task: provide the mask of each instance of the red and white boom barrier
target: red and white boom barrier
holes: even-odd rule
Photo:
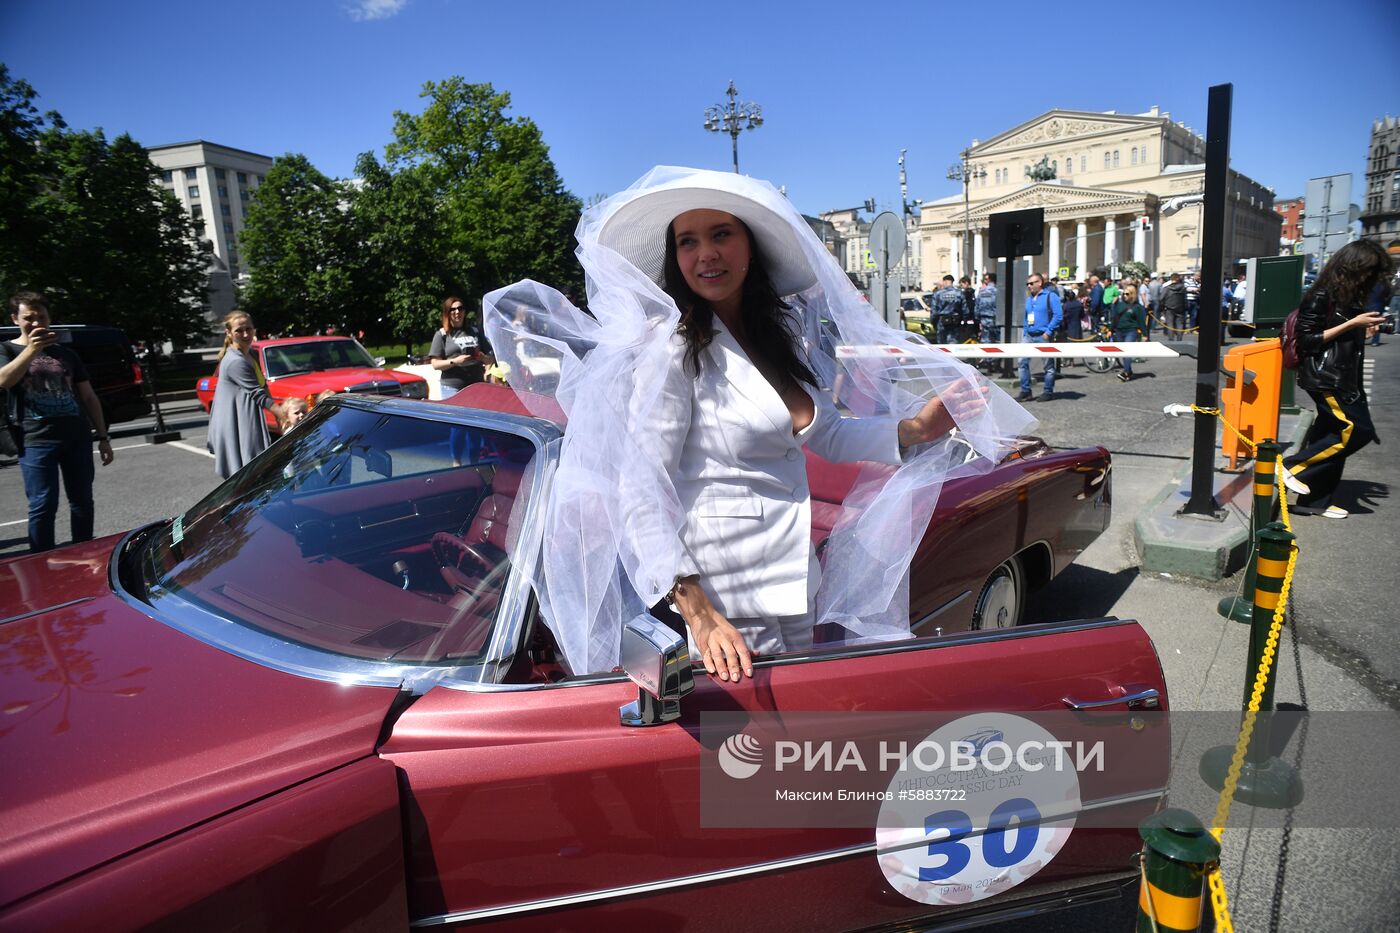
[[[1078,359],[1108,357],[1130,357],[1139,359],[1172,358],[1179,356],[1177,351],[1164,344],[1156,342],[1086,342],[1060,343],[934,344],[931,348],[962,359],[1033,358],[1051,358]],[[907,348],[885,345],[843,345],[836,348],[838,358],[845,358],[908,355]]]

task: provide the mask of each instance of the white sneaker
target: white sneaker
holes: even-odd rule
[[[1297,478],[1293,473],[1285,467],[1282,472],[1282,481],[1285,488],[1299,495],[1305,495],[1310,493],[1310,487]]]
[[[1321,513],[1323,517],[1334,519],[1346,519],[1349,515],[1348,511],[1340,507],[1333,505],[1328,507]]]

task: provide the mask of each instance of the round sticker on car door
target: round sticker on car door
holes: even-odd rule
[[[1040,725],[1021,716],[992,712],[971,714],[939,728],[908,750],[881,806],[876,834],[878,862],[886,879],[902,896],[930,905],[967,904],[1006,891],[1035,874],[1055,857],[1071,834],[1081,804],[1077,765],[1084,750],[1058,740]]]

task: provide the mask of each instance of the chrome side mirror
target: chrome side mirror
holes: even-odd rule
[[[639,687],[637,700],[620,708],[620,723],[629,726],[651,726],[673,721],[680,717],[680,699],[693,690],[694,680],[686,641],[671,629],[648,615],[640,615],[627,623],[622,634],[621,647],[621,666],[630,679]]]

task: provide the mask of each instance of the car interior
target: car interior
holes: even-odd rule
[[[154,559],[169,568],[157,579],[225,617],[308,646],[362,659],[420,664],[468,664],[479,658],[490,638],[507,580],[535,448],[523,437],[477,428],[343,410],[316,418],[276,445],[175,524],[168,547]]]

